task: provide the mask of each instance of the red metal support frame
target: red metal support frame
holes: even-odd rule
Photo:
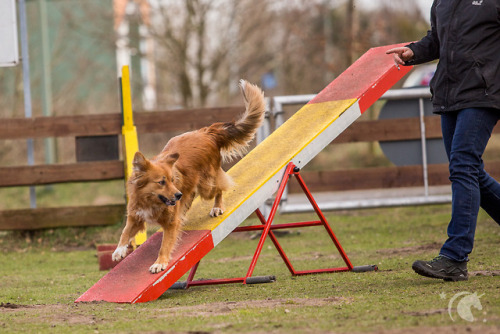
[[[248,271],[245,277],[245,285],[247,278],[251,277],[259,257],[266,238],[270,231],[271,226],[278,208],[284,191],[295,166],[291,161],[286,168],[282,179],[276,196],[267,220],[264,224],[262,220],[261,221],[263,224],[263,230],[260,237],[259,242]],[[280,255],[282,251],[279,246]],[[264,217],[261,214],[259,218]]]
[[[258,208],[255,212],[262,225],[245,226],[237,228],[232,232],[262,231],[262,233],[248,270],[244,277],[220,279],[193,280],[200,262],[197,263],[191,270],[185,283],[179,283],[176,287],[180,287],[186,289],[192,286],[233,283],[241,283],[246,284],[257,283],[274,280],[273,276],[259,277],[252,277],[252,275],[266,239],[268,235],[288,269],[293,276],[322,273],[328,273],[350,271],[359,271],[357,272],[377,270],[377,266],[369,266],[353,267],[353,266],[328,222],[306,185],[300,174],[300,169],[290,162],[287,166],[268,217],[267,221]],[[305,227],[311,226],[323,226],[340,254],[346,265],[345,267],[340,267],[299,271],[294,268],[272,230]],[[320,219],[316,221],[299,222],[280,224],[272,224],[280,204],[285,188],[291,177],[295,176],[302,189]]]

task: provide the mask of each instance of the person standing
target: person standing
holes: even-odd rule
[[[430,83],[433,107],[433,111],[441,116],[441,125],[444,143],[449,162],[450,180],[452,184],[452,214],[447,230],[448,236],[437,257],[430,261],[415,261],[412,266],[415,272],[423,276],[451,281],[468,280],[467,262],[473,247],[478,213],[480,206],[500,225],[500,184],[485,171],[482,156],[489,140],[493,129],[500,117],[500,0],[434,0],[431,9],[431,29],[420,41],[388,50],[386,54],[392,54],[396,63],[400,65],[416,65],[439,59],[435,75]]]

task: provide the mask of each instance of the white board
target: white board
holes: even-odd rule
[[[15,0],[0,0],[0,67],[13,66],[17,65],[19,62],[19,49],[18,44],[17,21]]]

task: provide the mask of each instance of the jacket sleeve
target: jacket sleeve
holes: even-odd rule
[[[417,42],[411,43],[407,46],[412,50],[414,54],[414,58],[406,62],[405,65],[416,65],[428,62],[439,58],[440,52],[440,45],[438,35],[437,37],[435,10],[436,2],[435,0],[431,8],[431,30],[428,31],[426,36]]]

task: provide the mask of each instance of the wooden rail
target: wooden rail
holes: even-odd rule
[[[0,120],[0,139],[19,139],[49,137],[64,137],[117,135],[121,133],[120,114],[106,114],[101,115],[50,117],[42,117],[30,119],[10,119]],[[0,167],[0,187],[22,186],[87,181],[111,180],[123,178],[123,165],[117,161],[109,162],[91,162],[72,164],[63,164],[5,167]],[[191,131],[211,124],[216,121],[230,121],[244,110],[240,107],[203,109],[189,110],[178,110],[166,112],[145,112],[136,114],[136,125],[139,134],[150,133]],[[420,135],[419,123],[414,119],[393,119],[395,120],[365,121],[355,123],[337,138],[332,144],[355,142],[404,140],[419,139]],[[428,117],[426,120],[427,138],[440,138],[439,117]]]
[[[97,162],[88,162],[68,164],[43,165],[10,167],[4,167],[0,168],[0,185],[3,187],[20,186],[41,185],[60,183],[111,180],[124,179],[124,169],[122,161],[99,161]]]
[[[111,225],[123,221],[125,214],[125,205],[121,204],[114,205],[70,207],[25,209],[0,211],[0,230],[30,230],[52,228],[74,226],[90,226]]]
[[[344,170],[312,172],[304,171],[301,172],[302,177],[307,181],[307,185],[310,190],[316,192],[354,190],[381,189],[404,187],[423,187],[423,172],[421,164],[414,166],[400,166],[363,168],[350,170]],[[428,166],[428,176],[429,186],[436,186],[450,184],[447,164],[432,164]],[[485,163],[487,169],[490,175],[496,179],[500,179],[500,161],[490,161]],[[289,185],[290,192],[300,192],[301,190],[297,183],[292,181]]]
[[[117,135],[121,134],[121,114],[104,114],[102,115],[74,116],[24,118],[4,119],[0,121],[0,139],[19,139],[53,137],[68,137]],[[123,164],[118,161],[80,163],[26,166],[0,167],[0,187],[38,185],[87,181],[98,181],[120,179],[124,177]],[[204,127],[216,122],[231,121],[244,111],[244,107],[228,107],[224,108],[212,108],[185,110],[176,110],[165,112],[141,112],[135,114],[135,123],[139,134],[149,133],[190,131]]]
[[[53,137],[99,136],[121,134],[121,113],[110,114],[88,115],[24,118],[0,119],[0,139],[19,139]],[[244,107],[227,107],[223,108],[212,108],[181,110],[175,110],[159,112],[139,112],[134,115],[134,120],[138,133],[153,133],[173,131],[191,131],[218,122],[231,121],[244,111]]]
[[[100,115],[24,118],[0,120],[0,140],[13,139],[117,135],[121,134],[121,115],[116,113]],[[0,187],[26,186],[73,182],[98,181],[124,179],[123,161],[115,160],[61,164],[26,166],[0,167]],[[303,171],[302,175],[307,181],[308,186],[313,192],[422,186],[422,166],[417,166],[364,168],[352,170],[344,170],[311,172]],[[9,210],[0,212],[0,230],[49,228],[61,226],[84,226],[113,224],[122,220],[125,210],[124,205],[107,205],[103,206]],[[244,111],[244,107],[228,107],[156,112],[138,112],[134,116],[138,134],[169,132],[183,132],[198,129],[216,122],[231,121]],[[420,140],[420,124],[418,118],[359,121],[348,128],[337,138],[333,141],[332,145],[357,142],[413,140]],[[428,165],[429,186],[449,184],[447,164]],[[428,139],[441,138],[440,119],[436,116],[425,117],[426,135]],[[491,175],[500,178],[500,161],[487,161],[486,165]],[[290,192],[298,191],[294,182],[290,186]],[[495,129],[494,133],[500,133],[500,129]]]
[[[0,120],[0,140],[54,137],[76,137],[120,135],[122,126],[121,113],[96,115],[23,118],[17,118]],[[28,230],[59,227],[64,226],[89,226],[114,224],[123,220],[126,208],[123,204],[116,205],[10,210],[0,211],[0,230]],[[122,161],[99,161],[64,164],[0,167],[0,187],[28,186],[75,182],[114,180],[124,178],[124,168]],[[165,112],[141,112],[135,114],[135,122],[138,133],[177,132],[191,131],[221,121],[231,121],[244,111],[244,107],[227,107],[184,110],[176,110]]]

